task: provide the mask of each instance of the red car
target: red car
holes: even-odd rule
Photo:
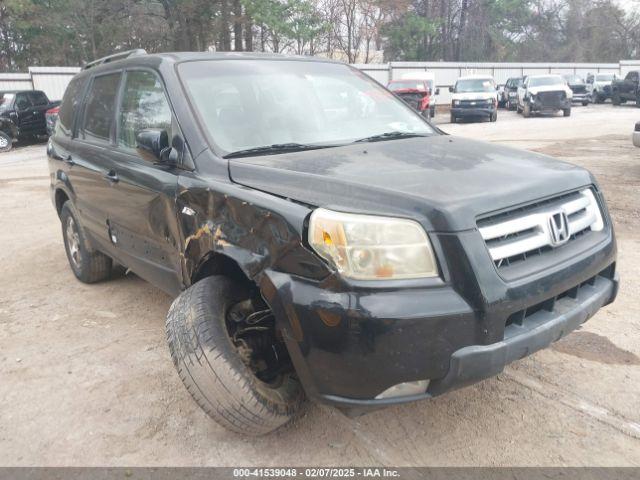
[[[429,118],[433,118],[435,114],[435,102],[431,101],[434,93],[438,93],[437,88],[434,92],[434,86],[432,81],[419,79],[418,80],[406,79],[400,80],[393,80],[388,84],[387,88],[424,116]]]

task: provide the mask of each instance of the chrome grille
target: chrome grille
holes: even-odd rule
[[[497,267],[507,266],[519,261],[523,261],[567,244],[591,231],[600,231],[604,227],[602,215],[597,201],[591,189],[584,189],[498,215],[478,221],[479,232],[486,243],[490,255]]]

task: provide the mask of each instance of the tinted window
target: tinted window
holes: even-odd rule
[[[30,101],[26,93],[26,92],[22,93],[18,93],[16,96],[16,100],[15,104],[17,110],[23,110],[28,108],[32,106]]]
[[[161,129],[167,131],[169,139],[173,138],[171,130],[172,122],[172,115],[162,84],[155,73],[144,71],[133,71],[127,73],[120,111],[118,138],[118,144],[123,147],[136,148],[136,137],[139,132],[146,129]]]
[[[34,92],[29,92],[29,95],[34,106],[41,106],[48,105],[48,100],[46,96],[43,92],[39,91],[32,91]]]
[[[60,107],[59,116],[56,125],[56,132],[60,132],[66,136],[71,136],[71,132],[73,127],[73,123],[76,116],[86,80],[87,77],[78,78],[76,77],[71,80],[66,90]]]
[[[119,85],[121,74],[117,73],[95,77],[89,90],[87,97],[82,130],[81,135],[83,139],[105,141],[109,141],[114,121],[114,113],[115,101]]]

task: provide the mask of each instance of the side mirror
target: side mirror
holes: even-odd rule
[[[437,88],[435,90],[435,95],[439,95],[440,94],[440,90],[441,89]]]
[[[450,92],[454,93],[452,92],[454,92],[454,87],[450,86],[448,87],[449,91]]]
[[[157,160],[162,160],[161,157],[163,151],[169,147],[168,134],[166,130],[152,129],[146,129],[137,133],[136,138],[136,148],[141,151],[142,156],[153,157]]]

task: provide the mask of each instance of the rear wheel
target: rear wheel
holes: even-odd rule
[[[583,100],[582,102],[582,106],[587,106],[589,102],[588,100]]]
[[[518,106],[520,105],[516,103],[516,110],[518,114],[521,114],[522,112],[522,110],[520,106]]]
[[[636,97],[636,106],[639,107],[640,107],[640,95],[639,93]]]
[[[435,105],[434,105],[430,107],[429,112],[430,118],[434,118],[435,114]]]
[[[491,122],[496,122],[497,120],[497,111],[496,111],[492,113],[489,118]]]
[[[5,133],[1,131],[0,132],[0,152],[7,152],[11,150],[12,148],[12,139]]]
[[[63,238],[66,252],[70,267],[77,278],[84,283],[94,283],[109,278],[111,273],[112,263],[111,258],[97,251],[92,251],[89,247],[82,227],[78,221],[77,216],[71,204],[67,201],[62,207],[60,216],[62,227]]]
[[[568,109],[563,109],[563,116],[565,117],[569,117],[571,114],[571,108],[566,108]]]
[[[456,123],[457,119],[455,115],[451,114],[450,119],[450,123]]]
[[[169,347],[174,364],[182,381],[198,405],[219,424],[228,429],[242,434],[257,435],[268,433],[289,422],[302,405],[304,393],[291,365],[288,354],[281,337],[276,330],[273,315],[258,293],[224,276],[210,276],[198,282],[183,292],[173,303],[167,316],[166,329]]]
[[[531,114],[531,108],[529,104],[527,103],[525,103],[523,107],[523,112],[522,110],[523,115],[525,118],[529,118]]]

